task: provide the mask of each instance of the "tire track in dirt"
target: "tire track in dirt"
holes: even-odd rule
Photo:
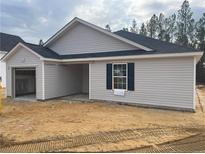
[[[168,137],[166,138],[172,137],[177,134],[183,134],[187,136],[191,134],[193,134],[193,130],[188,131],[187,129],[177,128],[146,128],[142,129],[130,129],[117,131],[101,132],[93,134],[83,135],[71,137],[67,136],[61,136],[50,138],[43,139],[39,140],[35,140],[18,143],[11,143],[10,145],[6,146],[0,148],[0,152],[66,152],[63,150],[69,151],[68,149],[81,146],[98,144],[103,143],[116,143],[122,141],[136,139],[143,139],[147,138],[147,140],[151,139],[153,141],[157,144],[163,143],[162,138],[164,137]],[[171,149],[173,145],[170,145]],[[152,149],[155,150],[157,149]]]
[[[175,141],[165,143],[154,146],[150,146],[146,147],[133,149],[128,151],[120,151],[123,152],[129,152],[146,153],[181,153],[201,152],[205,152],[205,134],[198,133],[200,134],[193,135],[189,137],[185,138]]]

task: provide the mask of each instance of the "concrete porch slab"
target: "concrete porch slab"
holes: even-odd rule
[[[36,95],[34,94],[29,94],[31,95],[27,95],[19,96],[15,98],[14,99],[14,100],[19,101],[29,101],[33,102],[36,101]]]
[[[87,102],[91,102],[93,101],[89,99],[89,95],[87,94],[73,94],[75,95],[64,96],[66,97],[61,97],[60,100],[69,101],[74,101]]]

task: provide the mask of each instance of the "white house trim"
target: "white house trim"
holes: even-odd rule
[[[89,99],[91,99],[91,83],[92,79],[91,76],[92,78],[91,72],[92,74],[91,69],[91,67],[92,63],[89,63]]]
[[[23,44],[22,43],[18,43],[9,53],[5,55],[2,59],[4,61],[9,58],[9,57],[15,53],[16,49],[18,49],[18,47],[22,47],[26,49],[38,57],[42,59],[43,57],[35,52],[34,51]]]
[[[77,62],[94,61],[100,61],[113,60],[117,60],[121,59],[119,60],[128,59],[136,59],[153,58],[157,58],[174,57],[182,57],[197,56],[201,57],[203,54],[203,52],[191,52],[189,53],[180,53],[168,54],[164,54],[148,55],[137,55],[125,56],[121,56],[105,57],[100,57],[88,58],[84,58],[68,59],[57,59],[43,58],[43,60],[47,61],[64,62]]]
[[[145,50],[147,51],[151,51],[153,50],[144,46],[129,40],[125,38],[119,36],[102,28],[83,20],[76,17],[72,20],[61,29],[45,42],[44,46],[47,46],[55,40],[60,36],[66,31],[72,27],[73,26],[78,22],[87,26],[91,28],[101,32],[105,34],[115,38],[132,45]]]
[[[44,61],[42,61],[42,94],[43,92],[42,97],[44,101],[45,99],[45,68]]]
[[[196,99],[195,101],[196,97],[196,66],[197,62],[196,61],[196,57],[194,57],[194,64],[193,68],[194,66],[193,70],[194,74],[193,72],[193,108],[195,111],[196,105]]]

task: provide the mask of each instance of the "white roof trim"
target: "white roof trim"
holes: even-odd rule
[[[44,46],[47,46],[48,45],[59,37],[63,33],[68,29],[73,26],[76,22],[78,22],[92,28],[105,34],[120,40],[136,47],[139,48],[143,49],[147,51],[151,51],[154,50],[149,48],[132,41],[131,41],[127,39],[117,35],[102,28],[93,24],[89,23],[88,22],[83,20],[76,17],[72,20],[61,29],[45,42]]]
[[[60,62],[82,62],[89,61],[87,62],[92,61],[101,61],[114,60],[137,59],[155,58],[159,58],[174,57],[188,57],[192,56],[201,57],[203,54],[203,52],[192,52],[188,53],[181,53],[167,54],[163,54],[147,55],[138,55],[122,56],[105,57],[83,58],[69,59],[61,59],[63,60],[56,59],[44,58],[43,60],[47,61]]]
[[[26,46],[20,42],[15,46],[15,47],[2,58],[2,61],[5,61],[12,55],[16,52],[16,48],[17,49],[20,47],[22,47],[26,49],[41,59],[43,59],[43,57],[35,52],[31,49]]]

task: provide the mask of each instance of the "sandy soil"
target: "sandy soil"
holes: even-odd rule
[[[17,102],[13,103],[5,101],[3,110],[0,116],[0,134],[9,139],[13,139],[17,142],[49,137],[50,136],[59,136],[63,135],[70,136],[82,135],[94,133],[102,131],[109,131],[129,129],[153,127],[163,126],[184,127],[195,127],[205,125],[205,110],[203,109],[205,105],[205,87],[198,88],[198,92],[200,99],[200,104],[197,99],[197,108],[196,113],[175,111],[155,109],[144,108],[113,104],[96,102],[92,103],[82,103],[78,102],[72,103],[66,103],[60,100],[54,100],[43,102]],[[114,143],[110,144],[117,147],[123,144],[126,147],[136,141],[128,141],[125,143],[124,141],[119,144]],[[102,144],[104,145],[96,145],[96,147],[106,147],[110,148],[110,146]],[[83,151],[90,146],[86,146],[82,151]],[[75,148],[72,150],[80,151]]]

